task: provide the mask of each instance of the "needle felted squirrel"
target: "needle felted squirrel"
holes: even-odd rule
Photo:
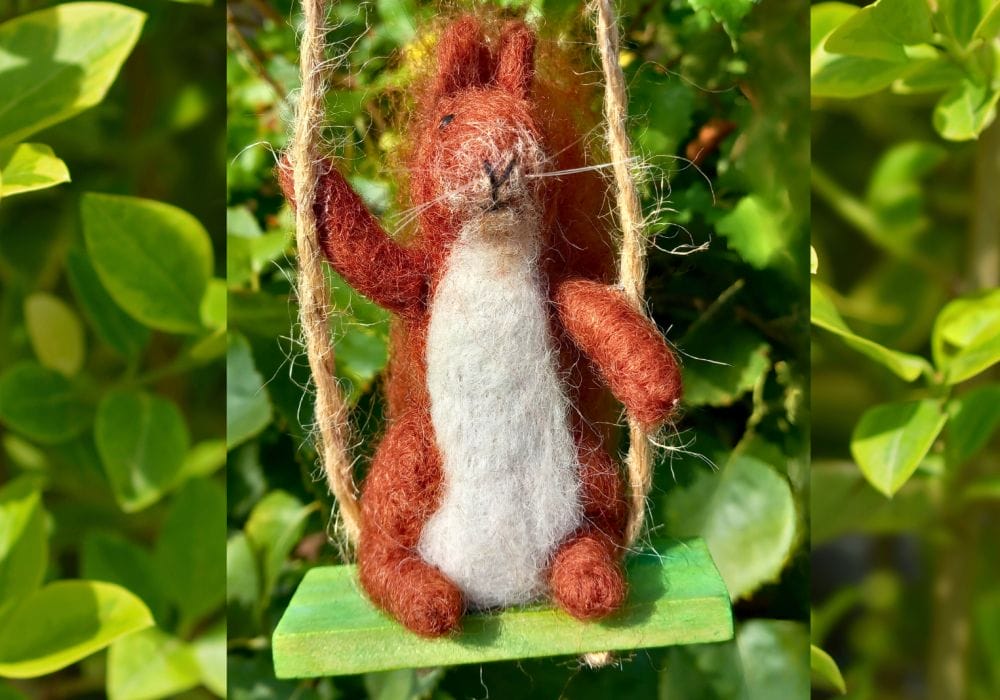
[[[549,596],[570,615],[595,620],[618,609],[627,591],[621,564],[627,510],[621,473],[607,451],[606,425],[615,418],[608,388],[631,415],[652,429],[667,419],[680,399],[678,365],[658,331],[612,286],[614,250],[600,213],[608,191],[601,177],[589,169],[566,101],[535,77],[536,34],[522,21],[508,21],[487,34],[480,19],[464,15],[446,26],[437,47],[436,67],[420,97],[408,128],[416,143],[408,157],[409,197],[419,216],[416,235],[404,244],[386,234],[336,168],[322,164],[315,207],[321,246],[331,265],[359,292],[395,313],[387,384],[388,426],[361,490],[360,583],[373,601],[418,635],[437,636],[458,628],[464,610],[496,608]],[[292,198],[292,170],[285,164],[279,172],[285,194]]]

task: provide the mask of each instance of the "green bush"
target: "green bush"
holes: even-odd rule
[[[818,595],[812,632],[815,643],[827,646],[844,665],[849,697],[904,697],[904,682],[923,698],[993,698],[1000,694],[1000,603],[995,551],[1000,395],[995,366],[1000,359],[1000,218],[996,206],[1000,167],[1000,129],[995,120],[1000,87],[1000,2],[936,2],[883,0],[861,9],[839,3],[819,3],[812,8],[813,162],[813,239],[818,267],[812,288],[813,356],[813,426],[812,539]]]
[[[22,2],[0,8],[0,342],[0,673],[2,697],[81,697],[104,693],[115,699],[225,696],[224,543],[225,493],[216,472],[225,462],[222,415],[225,292],[217,273],[221,236],[221,206],[205,193],[223,190],[222,169],[205,162],[221,150],[222,43],[212,38],[211,24],[221,25],[221,11],[164,2],[139,10],[122,4]]]
[[[631,93],[632,138],[650,168],[643,184],[644,209],[652,215],[648,295],[652,315],[682,356],[687,399],[683,417],[659,457],[650,505],[652,535],[705,537],[732,594],[738,619],[736,642],[626,654],[621,668],[582,671],[573,660],[560,659],[298,682],[274,680],[269,650],[270,634],[306,569],[338,560],[325,532],[333,503],[315,471],[307,365],[295,335],[291,219],[273,178],[274,152],[286,147],[290,109],[285,97],[298,87],[293,2],[234,3],[230,16],[228,281],[230,311],[228,425],[230,688],[235,697],[468,697],[487,693],[500,697],[600,697],[623,693],[638,697],[802,697],[809,684],[807,611],[808,357],[808,226],[807,20],[804,3],[680,1],[623,4],[624,45],[621,57]],[[407,0],[335,4],[331,38],[348,57],[331,71],[328,119],[334,157],[373,210],[391,223],[399,209],[388,157],[401,138],[390,90],[407,82],[400,55],[437,7]],[[333,277],[337,367],[353,406],[353,421],[362,442],[355,452],[363,465],[382,426],[380,375],[386,363],[386,315]],[[503,3],[526,11],[544,34],[562,41],[592,42],[593,30],[580,2]]]

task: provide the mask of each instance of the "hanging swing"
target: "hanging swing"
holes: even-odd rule
[[[650,442],[642,424],[630,414],[627,495],[629,510],[623,543],[632,550],[625,561],[629,595],[615,612],[597,621],[581,621],[550,605],[532,604],[464,615],[459,631],[430,639],[418,636],[374,606],[361,589],[356,565],[317,567],[306,573],[273,634],[273,658],[278,678],[297,678],[354,674],[403,668],[441,666],[559,655],[581,655],[591,667],[609,663],[612,651],[724,641],[733,637],[733,622],[728,592],[703,541],[696,539],[655,542],[636,551],[651,482]],[[327,312],[328,296],[314,210],[318,172],[316,126],[323,122],[325,103],[320,68],[326,60],[324,0],[303,0],[304,20],[300,50],[302,82],[291,149],[297,209],[296,230],[299,269],[298,288],[302,329],[316,393],[317,449],[339,508],[340,521],[350,545],[358,542],[361,512],[344,435],[349,413],[336,384]],[[605,80],[605,115],[609,153],[614,166],[619,223],[622,233],[618,283],[633,310],[643,309],[644,247],[639,200],[629,168],[630,150],[626,129],[624,77],[618,63],[618,32],[611,0],[597,0],[597,34]],[[498,176],[488,168],[490,185],[497,186]]]

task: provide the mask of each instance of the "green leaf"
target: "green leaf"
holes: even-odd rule
[[[678,344],[689,358],[682,367],[683,383],[685,390],[684,401],[689,405],[731,405],[755,386],[768,370],[770,363],[767,344],[757,332],[743,325],[734,325],[725,314],[720,314],[718,310],[723,301],[711,306],[704,316],[710,320],[693,325]],[[720,344],[718,340],[720,332],[725,332],[727,341]]]
[[[369,700],[417,700],[431,696],[442,679],[444,672],[444,668],[436,668],[421,672],[416,669],[400,669],[389,671],[364,674],[364,684]]]
[[[913,381],[923,374],[930,374],[932,369],[927,361],[920,357],[892,350],[872,341],[857,335],[850,330],[837,311],[822,285],[813,279],[811,286],[811,322],[818,327],[838,335],[851,348],[878,362],[906,381]]]
[[[316,509],[315,505],[305,506],[293,496],[281,490],[275,490],[267,494],[254,508],[249,517],[245,526],[245,531],[248,541],[262,565],[262,583],[265,597],[269,596],[289,554],[301,538],[307,516]]]
[[[202,324],[205,328],[218,330],[226,327],[226,304],[227,294],[226,281],[218,278],[210,279],[200,306],[200,315]]]
[[[965,74],[959,66],[947,56],[942,55],[932,60],[922,62],[894,83],[891,90],[898,94],[919,94],[945,91],[963,79]]]
[[[182,480],[209,476],[226,464],[227,454],[227,449],[225,441],[221,439],[210,439],[195,444],[190,450],[184,460],[179,477]]]
[[[691,7],[697,11],[707,11],[711,13],[712,17],[722,24],[726,31],[735,42],[738,36],[741,22],[754,5],[756,0],[687,0]]]
[[[281,231],[264,234],[252,213],[244,205],[227,209],[227,283],[231,286],[239,286],[262,272],[266,266],[283,255],[289,244],[289,236],[287,231]]]
[[[257,434],[270,423],[272,415],[271,403],[262,377],[256,368],[249,342],[241,335],[232,331],[228,336],[227,361],[227,445],[231,449]]]
[[[23,362],[10,368],[0,376],[0,420],[10,428],[40,443],[51,444],[67,441],[79,434],[87,427],[91,419],[91,410],[70,381],[61,374],[32,362]]]
[[[982,19],[974,31],[974,37],[987,41],[993,40],[1000,35],[1000,2],[993,0],[992,4],[982,17]]]
[[[225,698],[227,691],[227,627],[226,622],[222,621],[202,635],[191,642],[191,647],[198,665],[201,682],[219,697]]]
[[[227,617],[229,624],[229,633],[235,637],[252,636],[257,633],[258,615],[258,606],[261,593],[261,585],[259,567],[247,536],[242,532],[238,532],[228,539],[226,561],[227,568],[226,585]]]
[[[892,146],[879,158],[869,181],[866,194],[866,202],[879,221],[872,231],[885,248],[909,259],[919,256],[918,237],[927,227],[929,223],[924,211],[924,189],[921,180],[944,162],[948,152],[938,144],[915,141],[907,141]]]
[[[948,438],[946,442],[946,450],[949,465],[957,466],[966,462],[982,449],[989,441],[1000,424],[1000,384],[989,384],[967,392],[949,402],[947,408],[949,416],[948,423]]]
[[[853,98],[880,91],[919,66],[905,61],[887,60],[837,54],[827,50],[825,46],[827,37],[859,12],[858,7],[840,2],[824,2],[811,7],[811,96],[818,97]]]
[[[3,618],[4,628],[19,632],[0,636],[0,676],[23,678],[42,676],[58,670],[104,648],[120,637],[153,625],[151,613],[139,598],[117,585],[90,581],[68,580],[49,584],[27,597]]]
[[[172,402],[154,395],[133,391],[117,390],[108,393],[99,404],[95,426],[96,445],[116,499],[125,512],[134,512],[147,507],[161,498],[175,483],[189,446],[189,436],[182,414]]]
[[[40,364],[68,376],[76,374],[82,366],[84,359],[84,339],[82,325],[73,310],[60,299],[47,293],[39,292],[26,297],[24,308],[25,323],[31,345]]]
[[[219,606],[225,598],[226,499],[224,491],[213,480],[197,479],[186,482],[177,493],[157,543],[155,557],[160,576],[170,584],[167,594],[180,608],[184,625],[190,625]]]
[[[835,691],[841,694],[846,693],[846,687],[840,670],[831,656],[815,645],[810,645],[810,663],[814,686],[826,690]]]
[[[734,600],[747,596],[763,584],[775,580],[780,574],[792,550],[796,537],[796,510],[789,483],[769,465],[755,458],[735,453],[720,473],[700,473],[691,487],[674,489],[667,497],[665,507],[670,536],[682,537],[697,534],[704,538]]]
[[[853,14],[830,34],[825,43],[825,49],[831,53],[892,61],[906,61],[907,57],[903,46],[919,44],[931,41],[933,37],[930,8],[926,0],[878,0]]]
[[[46,127],[67,119],[101,101],[138,38],[145,16],[143,12],[117,4],[98,2],[81,2],[64,4],[18,17],[0,25],[0,94],[6,96],[0,106],[0,145],[17,142]]]
[[[121,535],[111,532],[88,532],[83,539],[81,561],[81,574],[88,579],[118,584],[141,598],[157,620],[162,620],[166,613],[166,600],[163,586],[169,584],[158,576],[151,554],[143,548]]]
[[[935,507],[931,484],[928,479],[912,478],[894,494],[893,499],[887,499],[872,487],[853,462],[822,463],[814,461],[811,472],[810,491],[810,510],[811,542],[814,547],[846,534],[884,535],[917,531],[933,517]]]
[[[744,670],[749,700],[775,700],[779,698],[808,698],[810,688],[809,635],[807,627],[801,623],[784,620],[770,620],[757,618],[744,623],[737,631],[736,640]]]
[[[667,651],[666,662],[660,677],[659,697],[664,699],[683,698],[696,698],[700,700],[749,700],[744,674],[743,662],[734,639],[726,642],[670,647]]]
[[[739,253],[747,263],[759,269],[765,269],[780,261],[788,264],[791,260],[788,249],[788,235],[789,228],[782,220],[780,212],[758,195],[750,195],[742,198],[734,209],[718,221],[716,225],[717,232],[726,238],[731,248]]]
[[[148,326],[169,332],[194,333],[201,329],[201,305],[212,271],[212,248],[207,232],[194,217],[180,209],[164,203],[130,197],[90,193],[83,196],[81,207],[85,237],[91,260],[104,286],[116,302],[131,315]]]
[[[43,579],[48,560],[48,537],[45,512],[41,502],[41,494],[30,477],[21,477],[0,488],[0,619],[7,609],[38,588]]]
[[[149,330],[122,310],[106,291],[85,251],[81,250],[70,250],[66,261],[69,281],[74,294],[84,314],[100,338],[123,356],[131,358],[137,356],[147,344],[150,336]]]
[[[644,126],[636,135],[636,146],[647,154],[674,154],[678,152],[680,144],[690,133],[693,123],[692,117],[695,106],[695,89],[677,78],[667,80],[652,66],[643,64],[630,84],[629,102],[628,106],[630,117]]]
[[[995,0],[938,0],[943,33],[951,34],[960,45],[965,46],[977,32],[977,27],[984,18],[990,5],[996,5]],[[987,38],[994,38],[995,34]]]
[[[948,383],[955,384],[979,374],[1000,361],[1000,289],[986,291],[974,296],[957,299],[948,303],[937,316],[932,334],[932,351],[937,365],[944,374]]]
[[[12,146],[0,147],[0,199],[13,195],[52,187],[70,180],[69,172],[64,162],[55,155],[50,147],[42,144],[23,143]]]
[[[965,78],[951,87],[940,99],[934,109],[933,118],[934,127],[943,138],[953,141],[962,141],[975,139],[995,119],[997,103],[1000,98],[1000,90],[993,88],[984,82],[974,82]]]
[[[159,698],[174,696],[199,684],[200,672],[197,660],[190,646],[183,641],[154,627],[126,636],[112,644],[108,654],[107,689],[110,700],[155,700]]]
[[[986,477],[970,483],[964,490],[962,494],[963,499],[967,502],[983,501],[984,502],[1000,502],[1000,477]]]
[[[892,497],[913,474],[930,449],[946,422],[947,417],[938,401],[926,399],[914,401],[882,404],[866,411],[858,422],[851,439],[851,452],[862,472],[872,485],[887,496]]]

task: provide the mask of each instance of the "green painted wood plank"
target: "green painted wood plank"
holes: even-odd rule
[[[661,544],[653,550],[632,555],[628,563],[630,595],[623,609],[610,618],[599,622],[582,623],[551,607],[538,605],[466,616],[461,633],[430,641],[416,636],[376,609],[361,592],[353,566],[318,567],[308,571],[273,634],[273,657],[278,678],[298,678],[350,674],[405,668],[440,666],[525,658],[722,641],[732,637],[733,625],[728,592],[702,540],[692,539]]]

